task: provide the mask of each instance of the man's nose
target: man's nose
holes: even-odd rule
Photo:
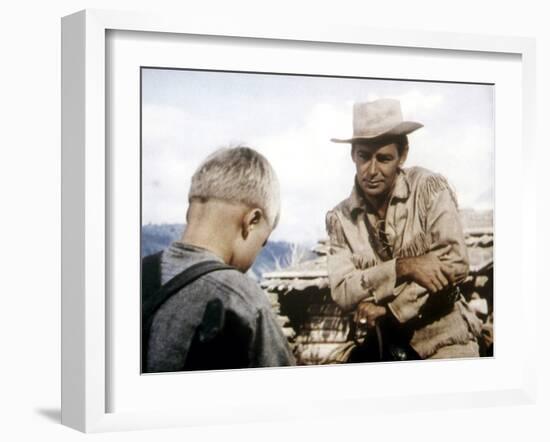
[[[367,162],[367,173],[372,176],[373,175],[374,175],[377,173],[378,167],[376,160],[372,159],[368,164]]]

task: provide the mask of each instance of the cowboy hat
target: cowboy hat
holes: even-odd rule
[[[350,143],[374,139],[391,136],[405,135],[424,126],[420,123],[409,121],[403,121],[400,103],[399,100],[391,99],[380,99],[371,102],[355,103],[353,107],[353,137],[345,139],[331,139],[332,142],[341,143]]]

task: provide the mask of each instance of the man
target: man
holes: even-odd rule
[[[477,341],[481,325],[468,307],[457,286],[468,274],[468,258],[458,214],[455,196],[444,177],[418,167],[403,169],[409,148],[407,134],[422,127],[420,123],[403,121],[399,100],[381,99],[372,102],[355,104],[353,111],[353,137],[345,139],[332,139],[338,143],[350,143],[352,159],[356,167],[355,182],[350,196],[327,214],[327,230],[330,240],[328,266],[332,297],[345,311],[355,311],[354,317],[358,328],[367,327],[367,340],[352,351],[350,361],[400,360],[411,359],[471,357],[480,356]]]
[[[261,155],[247,146],[220,150],[209,156],[193,175],[188,198],[187,225],[180,241],[176,241],[160,255],[160,284],[166,284],[172,278],[197,263],[211,261],[228,264],[231,268],[212,272],[200,277],[180,290],[163,303],[153,317],[146,349],[143,372],[161,372],[293,365],[294,361],[287,342],[273,314],[268,299],[257,284],[243,273],[248,270],[278,221],[280,208],[279,183],[269,162]],[[154,272],[150,265],[151,258],[143,258],[143,289],[149,291]]]

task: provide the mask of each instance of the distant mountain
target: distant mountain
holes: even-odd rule
[[[253,266],[248,273],[256,279],[260,279],[262,273],[284,268],[296,263],[298,261],[310,259],[316,256],[307,246],[297,244],[283,241],[269,241],[261,251],[255,261]],[[142,226],[141,235],[141,256],[143,257],[157,252],[166,248],[175,240],[181,237],[184,228],[184,224],[148,224]]]
[[[169,246],[171,242],[181,237],[185,224],[148,224],[141,227],[141,255],[142,257],[150,255],[164,249]]]

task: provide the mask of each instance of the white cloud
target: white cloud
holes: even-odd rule
[[[401,94],[389,95],[385,94],[382,96],[377,93],[372,93],[368,94],[367,101],[373,101],[382,98],[392,98],[400,101],[402,111],[404,120],[420,120],[425,114],[436,111],[439,107],[440,108],[444,100],[441,94],[424,93],[417,89],[413,89]]]
[[[347,135],[350,131],[349,110],[346,106],[338,107],[327,104],[318,104],[307,114],[304,127],[255,139],[253,144],[270,160],[280,179],[282,196],[282,219],[273,237],[299,242],[314,243],[325,236],[324,221],[326,212],[349,194],[353,180],[353,166],[351,162],[349,145],[331,143],[330,138]]]
[[[201,150],[194,147],[193,132],[188,130],[189,126],[195,126],[196,122],[189,114],[173,106],[145,105],[142,112],[143,132],[142,161],[142,215],[144,223],[184,222],[187,203],[187,192],[189,188],[191,175],[205,155]]]

